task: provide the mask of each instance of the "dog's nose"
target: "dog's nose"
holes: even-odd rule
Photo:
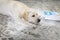
[[[38,19],[37,22],[40,22],[40,19]]]

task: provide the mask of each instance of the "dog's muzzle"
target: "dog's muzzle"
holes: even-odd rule
[[[31,22],[28,23],[34,24],[37,25],[35,23]]]
[[[38,23],[30,22],[29,23],[33,24],[38,25],[41,20],[42,19],[38,19],[37,22]]]

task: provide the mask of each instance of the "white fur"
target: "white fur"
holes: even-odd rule
[[[35,27],[36,25],[28,22],[31,22],[29,21],[36,23],[38,22],[36,22],[39,17],[40,16],[36,15],[36,12],[35,11],[24,4],[20,2],[16,1],[12,1],[6,0],[1,2],[0,3],[0,13],[7,15],[10,15],[14,21],[15,22],[9,21],[8,22],[8,26],[7,24],[8,28],[3,32],[4,35],[11,36],[17,35],[18,32],[22,32],[20,31],[23,30],[28,27]],[[25,12],[27,11],[29,14],[28,17],[28,21],[26,21],[22,18],[20,18],[24,13]],[[32,16],[33,14],[37,16],[35,18],[32,17]],[[30,12],[31,13],[29,13],[29,12]]]

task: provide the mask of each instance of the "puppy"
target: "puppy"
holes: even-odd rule
[[[17,1],[12,1],[12,0],[3,0],[2,2],[0,2],[1,5],[0,5],[0,12],[6,15],[10,15],[14,21],[14,23],[11,22],[8,22],[8,29],[5,31],[6,33],[9,32],[9,33],[12,33],[13,35],[19,31],[16,31],[17,30],[21,31],[23,29],[26,28],[26,26],[32,27],[31,26],[33,26],[39,24],[39,23],[41,19],[39,18],[40,16],[37,14],[37,12],[33,9],[22,3]],[[12,30],[15,30],[15,33],[14,33],[14,31],[12,31]],[[12,30],[9,29],[12,29]],[[22,25],[22,26],[21,25]],[[8,30],[9,30],[9,31]],[[10,31],[10,32],[9,32]]]
[[[40,22],[40,20],[38,14],[34,11],[36,10],[34,10],[31,8],[30,8],[26,5],[22,3],[17,1],[5,0],[5,2],[0,3],[3,5],[0,5],[1,6],[0,9],[1,9],[0,12],[10,15],[16,20],[16,18],[18,22],[18,19],[23,18],[24,20],[30,22],[28,23],[36,24]]]

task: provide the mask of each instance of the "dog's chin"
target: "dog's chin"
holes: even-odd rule
[[[38,23],[30,22],[29,23],[36,25],[38,25]]]
[[[26,22],[34,25],[38,25],[40,23],[29,21],[27,21],[23,19],[22,20],[26,21]]]

